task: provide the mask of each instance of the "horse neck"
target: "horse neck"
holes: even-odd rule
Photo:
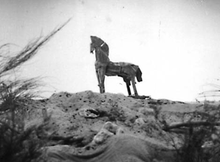
[[[101,63],[106,63],[110,62],[110,60],[108,56],[107,57],[107,53],[106,55],[101,49],[96,49],[95,51],[96,61],[100,62]]]

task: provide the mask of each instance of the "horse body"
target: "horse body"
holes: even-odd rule
[[[138,82],[142,81],[142,76],[141,78],[142,73],[139,67],[136,65],[130,63],[120,62],[114,62],[110,61],[109,57],[109,48],[107,44],[102,40],[99,38],[95,36],[91,36],[90,52],[92,53],[95,52],[96,61],[95,64],[96,73],[100,89],[100,93],[104,93],[105,89],[104,85],[105,75],[108,76],[117,76],[122,77],[127,86],[128,94],[131,95],[130,86],[130,82],[132,82],[133,89],[136,97],[138,95],[137,90],[135,84],[135,77],[136,77]]]

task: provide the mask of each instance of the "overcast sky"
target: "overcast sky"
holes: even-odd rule
[[[70,18],[72,19],[54,38],[39,51],[38,55],[25,65],[22,70],[22,76],[28,77],[41,76],[46,84],[45,95],[50,96],[52,93],[61,91],[76,92],[91,90],[95,92],[99,92],[94,66],[95,58],[89,51],[90,35],[94,35],[100,37],[109,45],[110,51],[110,60],[117,61],[130,62],[139,65],[143,73],[143,82],[137,84],[137,89],[140,95],[149,95],[153,98],[165,98],[173,100],[189,101],[193,101],[198,97],[198,93],[214,88],[210,84],[220,85],[220,48],[220,0],[111,0],[107,1],[101,0],[11,0],[0,0],[0,44],[9,43],[14,43],[13,48],[9,49],[11,52],[20,50],[30,41],[39,36],[47,34]],[[126,86],[121,78],[115,77],[106,77],[105,83],[107,92],[127,94]]]

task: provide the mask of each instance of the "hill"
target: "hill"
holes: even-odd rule
[[[40,138],[49,138],[44,156],[50,161],[63,161],[67,160],[74,161],[86,161],[90,162],[95,161],[127,161],[138,161],[142,162],[155,160],[170,161],[172,158],[176,148],[181,146],[181,139],[179,135],[164,131],[164,127],[186,122],[192,119],[195,121],[199,118],[198,112],[204,111],[204,104],[195,104],[176,101],[172,101],[164,99],[157,100],[153,99],[136,99],[119,94],[115,94],[107,93],[101,94],[90,91],[75,93],[71,94],[66,92],[54,93],[50,98],[41,100],[30,100],[26,102],[28,106],[28,113],[25,118],[25,130],[34,125],[40,125],[45,122],[45,127],[39,134]]]

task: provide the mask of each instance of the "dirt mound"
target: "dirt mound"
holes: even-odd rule
[[[92,158],[86,159],[90,162],[97,158],[102,159],[107,162],[107,158],[112,157],[116,161],[114,158],[121,158],[128,157],[134,161],[150,161],[152,153],[151,148],[172,149],[171,142],[170,136],[162,130],[162,121],[166,121],[166,124],[171,124],[176,122],[180,122],[189,118],[189,113],[195,111],[198,105],[194,105],[185,103],[166,100],[142,99],[136,99],[119,94],[104,93],[104,94],[95,93],[91,91],[85,91],[72,94],[65,92],[54,94],[48,99],[29,102],[30,110],[26,118],[26,128],[32,125],[39,124],[48,119],[47,125],[44,131],[44,136],[61,137],[68,140],[62,143],[54,143],[55,146],[48,147],[54,157],[65,160],[70,159],[74,160],[79,158],[79,161],[88,156]],[[83,154],[81,158],[77,157],[80,149]],[[98,151],[91,152],[90,148],[96,148]],[[69,153],[65,154],[65,150],[69,150]],[[68,146],[63,145],[68,143]]]

